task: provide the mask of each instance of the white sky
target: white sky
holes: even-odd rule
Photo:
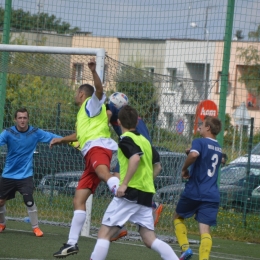
[[[93,1],[87,0],[12,0],[12,6],[16,9],[21,8],[32,13],[38,13],[38,2],[41,1],[40,11],[55,15],[56,17],[68,22],[73,26],[78,26],[83,31],[91,32],[95,35],[136,38],[153,38],[157,39],[178,38],[194,38],[203,39],[204,35],[204,28],[206,17],[206,8],[209,7],[208,11],[207,28],[209,32],[209,39],[214,40],[218,39],[222,40],[224,36],[226,15],[226,10],[227,0],[220,0],[216,1],[210,0],[97,0]],[[233,28],[233,32],[239,29],[242,30],[246,41],[248,32],[255,30],[260,22],[260,16],[256,14],[260,13],[260,0],[235,0],[236,3]],[[192,28],[189,24],[193,22],[197,23],[200,28]],[[0,5],[4,6],[5,0],[0,0]]]

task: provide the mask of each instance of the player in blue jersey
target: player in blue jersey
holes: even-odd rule
[[[199,260],[208,260],[212,245],[212,241],[210,233],[210,226],[216,225],[216,221],[219,205],[220,195],[217,183],[218,177],[218,171],[221,163],[222,155],[222,150],[216,139],[217,134],[221,131],[221,122],[218,118],[206,116],[202,124],[199,126],[200,134],[203,138],[200,138],[193,140],[192,145],[182,169],[182,178],[188,180],[176,208],[174,216],[174,226],[177,239],[182,251],[180,260],[185,260],[190,259],[192,255],[192,251],[189,246],[186,227],[184,223],[184,219],[189,218],[195,215],[195,218],[199,224],[199,229],[201,237],[199,252]]]
[[[118,114],[120,110],[120,109],[116,108],[112,103],[108,103],[106,106],[107,108],[107,112],[109,120],[110,123],[114,130],[118,136],[119,137],[121,136],[122,132],[121,128],[118,123]],[[138,116],[138,122],[136,127],[136,131],[142,135],[151,143],[151,137],[150,137],[148,129],[145,123],[142,119],[142,118]],[[161,205],[160,203],[158,207],[153,201],[152,208],[153,206],[154,225],[158,224],[159,218],[163,208],[162,203]],[[126,236],[127,235],[127,231],[125,227],[125,226],[117,232],[111,239],[111,241],[115,241],[122,237]],[[119,164],[118,162],[114,170],[113,168],[114,175],[120,178],[119,173]],[[161,170],[161,165],[159,159],[154,166],[160,168],[159,171]]]
[[[23,197],[24,202],[26,206],[34,234],[38,237],[42,237],[43,233],[40,229],[38,225],[37,207],[34,201],[33,194],[34,185],[33,182],[33,154],[36,147],[39,142],[49,143],[54,138],[59,136],[42,130],[29,125],[29,114],[26,108],[16,110],[14,119],[16,123],[16,125],[6,129],[0,134],[0,146],[7,145],[7,149],[8,149],[5,166],[0,181],[0,233],[3,232],[6,227],[5,215],[6,211],[5,204],[7,200],[15,198],[16,191],[20,192]]]

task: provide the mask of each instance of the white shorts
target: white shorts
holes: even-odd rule
[[[135,202],[131,202],[122,198],[120,198],[114,197],[110,204],[109,205],[103,217],[102,224],[108,226],[117,226],[121,227],[128,221],[146,228],[150,230],[154,230],[154,221],[152,213],[152,208],[137,204]]]

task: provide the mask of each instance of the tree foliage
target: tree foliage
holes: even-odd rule
[[[11,14],[11,28],[14,28],[18,30],[23,30],[28,31],[32,30],[43,31],[54,31],[60,34],[68,34],[73,33],[80,30],[78,27],[73,27],[72,29],[70,23],[63,21],[59,18],[58,18],[54,15],[50,15],[47,13],[31,14],[28,10],[27,12],[22,9],[12,9]],[[1,6],[0,9],[0,27],[4,27],[4,10]]]
[[[248,34],[248,38],[251,39],[256,39],[254,40],[259,41],[260,39],[260,26],[259,24],[256,30],[257,31],[250,31]]]
[[[12,55],[9,55],[9,67],[11,67],[13,72],[7,75],[6,97],[5,108],[5,128],[13,124],[13,116],[15,110],[21,107],[26,107],[29,109],[30,117],[30,123],[36,126],[46,129],[74,129],[76,111],[76,107],[73,102],[74,92],[69,78],[67,79],[58,76],[61,75],[64,64],[54,55],[47,54],[25,53],[20,53],[18,52]],[[37,75],[39,68],[53,70],[58,74],[56,76],[44,76],[39,74]],[[26,44],[24,37],[14,39],[16,44]]]
[[[136,61],[132,60],[131,62],[133,66],[124,66],[118,76],[116,82],[117,82],[116,87],[117,91],[125,93],[129,99],[129,104],[136,108],[141,117],[145,118],[147,123],[154,123],[157,117],[158,113],[158,109],[156,92],[156,88],[154,84],[153,79],[154,79],[153,74],[141,69],[142,67],[142,61],[137,59]]]
[[[245,84],[249,92],[255,95],[259,95],[260,93],[260,56],[257,47],[250,45],[249,47],[245,48],[241,47],[236,49],[238,53],[239,51],[238,57],[243,61],[245,66],[244,66],[243,70],[242,75],[239,79],[239,81]]]
[[[66,85],[62,79],[57,78],[43,77],[28,75],[9,74],[7,82],[6,115],[6,120],[10,122],[16,109],[22,107],[28,107],[30,114],[30,120],[31,124],[47,129],[74,129],[75,115],[75,107],[73,104],[73,99],[74,91]],[[59,116],[59,106],[61,110]]]

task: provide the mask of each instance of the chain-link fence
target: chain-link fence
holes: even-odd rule
[[[149,1],[145,4],[139,1],[125,1],[112,5],[112,1],[73,1],[73,8],[66,0],[61,7],[52,2],[44,1],[29,1],[8,1],[0,8],[3,30],[2,39],[3,43],[68,47],[105,48],[106,54],[103,83],[107,96],[114,91],[124,92],[129,98],[130,104],[136,107],[149,129],[153,145],[160,151],[163,169],[156,181],[157,192],[154,199],[165,205],[158,227],[158,233],[173,235],[172,216],[176,203],[184,186],[180,178],[180,169],[185,157],[184,151],[190,145],[196,131],[196,109],[201,100],[209,99],[216,104],[224,129],[218,138],[228,158],[230,165],[222,169],[219,184],[221,195],[221,207],[218,218],[218,225],[212,233],[227,238],[259,241],[260,180],[259,153],[260,102],[258,89],[260,80],[259,71],[259,31],[260,23],[258,15],[260,8],[258,1],[220,1],[214,5],[209,1],[167,1],[163,3],[156,1]],[[3,129],[13,125],[14,110],[25,105],[30,111],[30,124],[63,135],[73,133],[77,109],[72,101],[75,90],[80,84],[87,82],[93,84],[87,65],[90,56],[84,55],[9,53],[2,52],[0,66],[1,117],[3,121]],[[47,145],[40,144],[34,154],[34,175],[36,190],[36,200],[41,221],[57,223],[69,224],[72,216],[72,196],[81,171],[84,167],[80,152],[69,146],[56,147],[50,151]],[[105,185],[101,185],[94,198],[92,222],[94,226],[99,226],[105,208],[111,199]],[[8,217],[22,218],[27,214],[19,195],[17,200],[10,201],[7,207]],[[0,168],[3,169],[7,149],[1,148]],[[188,223],[190,231],[196,231],[197,225],[192,220]],[[9,34],[7,23],[11,21]],[[117,140],[115,133],[111,130],[113,137]]]

